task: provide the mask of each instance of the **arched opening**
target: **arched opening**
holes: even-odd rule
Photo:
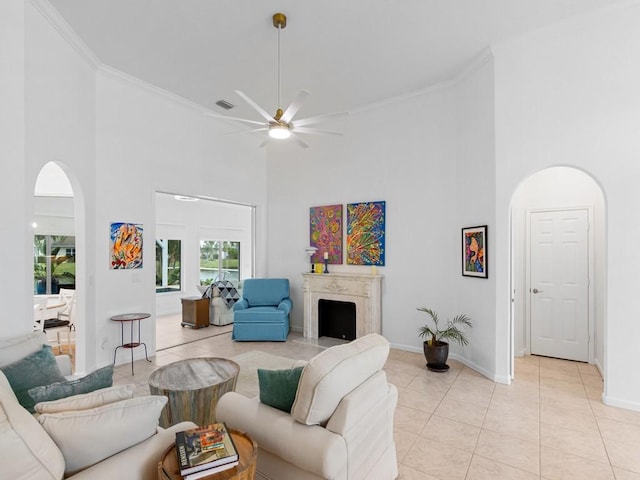
[[[531,354],[595,364],[604,378],[605,361],[604,340],[606,286],[605,203],[602,189],[591,176],[578,169],[558,166],[539,171],[522,182],[511,198],[511,246],[512,350],[514,356],[523,358]],[[516,380],[518,375],[518,363],[516,360],[515,374]]]
[[[78,222],[81,209],[70,178],[60,165],[54,162],[49,162],[43,166],[38,175],[34,186],[33,233],[33,256],[34,278],[33,284],[34,304],[34,328],[44,328],[48,339],[60,353],[70,353],[76,372],[79,366],[78,343],[79,319],[84,316],[78,311],[80,305],[76,294],[81,288],[81,270],[79,261]]]

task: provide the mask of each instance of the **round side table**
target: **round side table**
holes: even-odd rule
[[[126,314],[121,314],[110,317],[111,320],[120,323],[121,329],[121,344],[115,348],[114,355],[114,365],[116,360],[116,355],[119,348],[130,349],[131,351],[131,363],[132,375],[134,375],[134,364],[133,349],[139,346],[144,346],[145,352],[145,357],[148,362],[152,362],[148,357],[146,342],[141,342],[140,329],[140,320],[151,317],[149,313],[124,313]],[[124,324],[129,322],[130,328],[130,341],[127,343],[124,342]],[[137,339],[134,339],[134,322],[137,322],[138,332]]]
[[[230,429],[230,432],[239,455],[239,464],[233,468],[204,477],[203,480],[253,480],[255,476],[256,463],[257,457],[257,443],[246,434]],[[182,480],[183,476],[180,476],[177,458],[176,448],[174,443],[164,452],[158,465],[158,480]]]
[[[192,358],[170,363],[152,372],[148,380],[151,394],[168,396],[168,401],[161,414],[160,425],[165,428],[183,421],[190,421],[202,426],[215,423],[215,409],[218,399],[225,393],[235,390],[237,379],[240,369],[239,365],[234,361],[223,358]]]

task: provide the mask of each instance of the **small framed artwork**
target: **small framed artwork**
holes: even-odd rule
[[[143,226],[138,224],[119,222],[110,223],[110,269],[138,269],[143,267]]]
[[[488,278],[487,245],[487,225],[481,226],[462,228],[462,275],[466,276],[482,278]]]

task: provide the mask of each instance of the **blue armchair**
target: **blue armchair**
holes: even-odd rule
[[[233,306],[234,314],[234,322],[232,334],[232,339],[236,341],[286,341],[289,331],[289,313],[292,307],[292,303],[289,297],[289,279],[248,279],[243,282],[242,298]]]

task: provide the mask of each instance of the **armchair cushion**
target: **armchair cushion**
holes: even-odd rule
[[[58,413],[66,411],[82,410],[86,410],[122,400],[133,398],[135,391],[135,387],[132,383],[127,385],[115,386],[101,389],[86,393],[60,399],[59,400],[36,403],[35,408],[36,412],[40,414],[49,413]]]
[[[298,390],[291,412],[292,417],[303,424],[310,425],[318,424],[324,426],[336,409],[342,398],[361,384],[372,375],[383,368],[389,352],[389,344],[385,338],[377,334],[370,334],[346,344],[333,347],[326,350],[317,355],[308,362],[302,373]]]
[[[114,366],[112,364],[96,370],[83,377],[69,381],[59,382],[39,386],[29,389],[28,393],[35,403],[52,401],[79,394],[83,394],[91,392],[95,390],[111,387],[113,383],[113,370]]]
[[[260,402],[288,413],[290,413],[295,397],[303,367],[296,367],[296,368],[281,370],[271,370],[257,369],[257,372],[259,384]]]
[[[270,306],[278,306],[282,300],[289,298],[289,280],[281,278],[267,279],[251,279],[245,280],[242,297],[247,300],[249,307]]]
[[[157,430],[158,420],[162,409],[169,400],[165,396],[143,396],[117,402],[86,410],[64,412],[39,415],[38,420],[60,449],[65,459],[65,475],[70,475],[143,441],[155,434]]]
[[[34,413],[34,408],[35,402],[28,392],[32,388],[57,382],[64,382],[64,378],[61,373],[50,346],[44,344],[38,351],[34,352],[19,360],[3,367],[2,370],[15,394],[20,404],[31,413]]]

